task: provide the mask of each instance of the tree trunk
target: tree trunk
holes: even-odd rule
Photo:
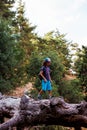
[[[0,116],[0,120],[2,124],[0,126],[0,130],[8,130],[10,126],[11,128],[16,127],[17,127],[17,130],[23,130],[25,126],[26,127],[40,125],[44,124],[47,125],[60,125],[70,127],[74,127],[75,129],[76,130],[81,130],[81,127],[86,127],[87,129],[87,102],[84,102],[84,101],[78,104],[70,104],[65,102],[64,99],[56,97],[49,100],[37,100],[37,101],[25,95],[21,97],[23,98],[7,97],[2,95],[1,97],[0,95]],[[3,118],[5,117],[9,117],[10,119],[6,122],[3,123]]]
[[[0,124],[4,123],[4,117],[2,116],[0,116]]]
[[[79,126],[75,127],[75,130],[81,130],[81,127],[77,127]]]

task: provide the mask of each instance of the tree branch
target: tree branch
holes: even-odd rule
[[[19,115],[17,115],[15,116],[6,122],[1,125],[0,126],[0,130],[8,130],[9,127],[12,127],[17,126],[20,121],[20,119]]]

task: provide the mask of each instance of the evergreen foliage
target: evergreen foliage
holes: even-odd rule
[[[82,88],[86,93],[87,91],[87,47],[86,46],[82,46],[82,50],[79,50],[77,54],[78,58],[77,56],[77,59],[75,63],[75,67],[77,72],[78,77],[80,80],[82,87]]]
[[[82,99],[83,101],[84,95],[82,93],[81,85],[78,79],[75,79],[70,81],[62,80],[62,81],[60,86],[58,90],[60,95],[64,97],[67,102],[69,102],[76,103],[81,101]]]
[[[52,84],[53,88],[52,92],[53,96],[62,96],[69,102],[73,102],[75,103],[82,100],[85,97],[82,95],[82,91],[81,86],[79,80],[76,79],[76,80],[67,81],[63,79],[64,77],[65,68],[62,62],[62,61],[58,55],[56,51],[52,52],[53,51],[49,52],[43,51],[45,52],[40,53],[36,52],[38,53],[33,53],[31,56],[29,64],[27,67],[27,71],[29,76],[30,81],[34,82],[34,86],[35,88],[36,89],[32,90],[31,95],[35,98],[37,98],[37,95],[41,88],[41,82],[39,78],[38,79],[38,75],[40,71],[41,65],[42,67],[42,62],[46,57],[50,57],[52,61],[51,66],[51,73],[52,71],[51,76],[53,81]],[[45,93],[41,96],[44,98],[48,98],[48,97],[47,93]]]
[[[14,19],[15,32],[20,35],[20,40],[21,46],[24,50],[25,51],[25,55],[26,57],[24,62],[26,62],[26,59],[30,56],[32,51],[34,51],[35,48],[33,44],[32,45],[32,40],[36,39],[35,38],[35,36],[34,31],[36,27],[31,25],[31,23],[29,23],[29,21],[25,16],[24,3],[20,0],[19,1],[19,2],[16,14],[15,21]]]
[[[13,11],[10,9],[14,6],[15,0],[0,0],[0,16],[1,16],[6,19],[9,19],[14,18],[15,14],[15,11]]]
[[[34,94],[38,92],[41,88],[41,84],[39,78],[38,80],[38,76],[41,66],[42,66],[42,62],[45,57],[50,57],[52,61],[51,68],[52,72],[51,74],[53,82],[52,84],[53,86],[53,94],[54,96],[58,96],[60,95],[65,97],[68,101],[75,102],[79,101],[83,98],[82,95],[83,90],[87,91],[87,47],[83,46],[82,50],[78,54],[78,59],[75,64],[75,65],[79,80],[68,81],[64,81],[63,79],[66,73],[67,73],[71,66],[71,62],[70,47],[79,50],[77,47],[77,44],[72,44],[68,42],[65,38],[65,34],[60,34],[59,30],[55,31],[51,31],[46,34],[42,37],[35,33],[35,30],[36,26],[32,26],[32,25],[29,20],[25,17],[25,14],[24,3],[20,0],[19,1],[18,7],[16,11],[13,11],[12,8],[13,8],[16,1],[14,0],[0,0],[0,91],[2,92],[6,92],[15,87],[30,81],[34,82],[35,89]],[[75,97],[74,99],[72,98]]]
[[[12,48],[13,40],[13,39],[10,35],[10,31],[7,23],[0,19],[0,81],[1,85],[0,83],[0,88],[4,89],[3,88],[2,86],[4,86],[4,88],[7,87],[6,81],[6,79],[8,83],[9,81],[9,79],[11,72],[13,64],[10,63],[12,63],[12,59],[13,55],[12,56],[13,50],[13,46]],[[10,85],[11,87],[11,84]]]

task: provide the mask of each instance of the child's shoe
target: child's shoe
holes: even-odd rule
[[[49,99],[51,99],[53,97],[49,95]]]
[[[39,93],[38,95],[38,99],[41,100],[42,98],[42,97]]]

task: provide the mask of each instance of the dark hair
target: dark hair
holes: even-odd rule
[[[49,62],[45,61],[43,62],[43,66],[47,66],[47,63]]]

